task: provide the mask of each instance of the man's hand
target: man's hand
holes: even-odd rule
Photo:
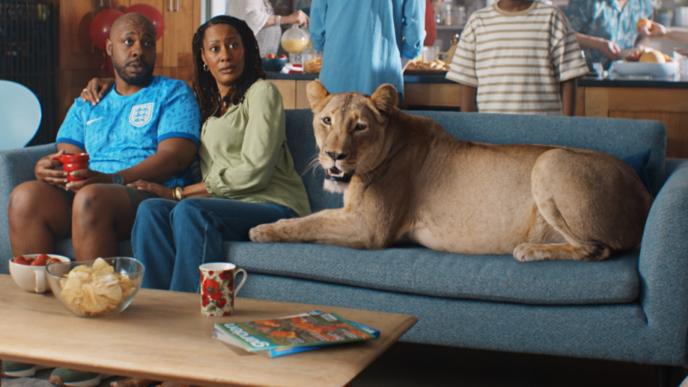
[[[152,193],[162,198],[170,199],[175,200],[173,193],[173,190],[163,185],[156,183],[149,182],[144,180],[137,180],[137,181],[127,184],[127,186],[135,189],[144,191]]]
[[[60,150],[59,152],[48,155],[40,159],[35,166],[34,171],[36,179],[64,189],[67,182],[67,178],[66,173],[62,170],[61,163],[56,158],[66,152],[64,150]]]
[[[90,80],[89,81],[84,89],[83,88],[80,95],[83,100],[91,103],[92,105],[96,105],[104,95],[105,93],[114,82],[114,78],[99,78],[95,77]]]
[[[80,170],[76,170],[69,173],[71,176],[81,178],[77,181],[66,182],[65,189],[76,192],[85,186],[90,184],[99,183],[113,183],[112,175],[90,170],[91,169],[84,169]]]

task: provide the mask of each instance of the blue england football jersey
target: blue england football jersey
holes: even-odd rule
[[[94,106],[78,97],[69,110],[57,136],[56,142],[72,144],[86,151],[90,156],[89,169],[104,173],[113,173],[132,167],[155,153],[160,142],[170,138],[183,138],[191,140],[198,144],[200,132],[200,112],[192,92],[185,82],[164,77],[155,77],[150,85],[129,96],[121,96],[112,87],[100,102]],[[188,172],[164,182],[169,187],[191,184]]]

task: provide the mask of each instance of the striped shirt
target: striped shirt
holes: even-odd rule
[[[477,105],[480,112],[557,115],[563,113],[560,92],[560,83],[582,76],[588,72],[581,50],[563,12],[554,6],[534,1],[530,7],[522,11],[508,12],[500,9],[496,3],[473,13],[466,25],[446,77],[453,81],[477,88]]]

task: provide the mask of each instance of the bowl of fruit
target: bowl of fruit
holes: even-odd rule
[[[13,257],[9,264],[9,271],[12,278],[19,287],[28,292],[43,293],[50,289],[47,282],[45,268],[47,264],[61,262],[70,262],[70,259],[64,256],[53,254],[26,254]]]
[[[271,72],[277,72],[281,71],[286,64],[289,59],[284,55],[277,56],[274,54],[269,54],[261,58],[262,66],[263,70]]]

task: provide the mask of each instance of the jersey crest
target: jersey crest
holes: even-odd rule
[[[142,127],[150,122],[153,114],[154,102],[135,105],[131,108],[129,119],[129,123],[136,127]]]

